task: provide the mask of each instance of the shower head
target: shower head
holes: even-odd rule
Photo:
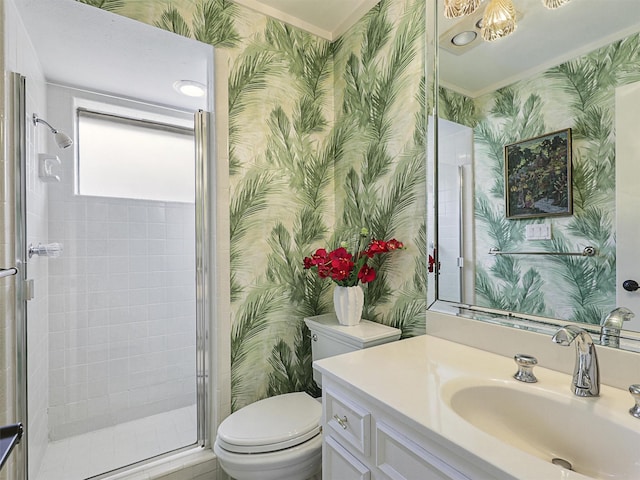
[[[46,121],[44,119],[40,118],[34,112],[32,119],[34,125],[41,123],[47,126],[54,135],[54,139],[59,148],[66,148],[72,145],[73,141],[68,135],[63,132],[59,131],[53,127]]]

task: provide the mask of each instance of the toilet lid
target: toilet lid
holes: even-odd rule
[[[225,419],[218,428],[217,441],[220,447],[228,451],[239,453],[265,453],[292,447],[298,445],[315,436],[320,432],[321,403],[304,392],[298,392],[275,396],[261,400],[238,410]]]

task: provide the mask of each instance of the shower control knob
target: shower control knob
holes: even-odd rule
[[[626,280],[622,283],[623,287],[626,291],[633,292],[639,289],[640,287],[640,286],[637,281],[633,280]]]

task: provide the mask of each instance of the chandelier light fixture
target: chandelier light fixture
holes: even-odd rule
[[[481,36],[487,41],[492,41],[506,36],[514,32],[517,26],[516,19],[516,11],[512,0],[489,0],[480,22]],[[471,14],[477,10],[483,0],[444,0],[444,14],[446,18],[456,18]],[[549,9],[557,9],[571,0],[542,0],[543,5]]]
[[[476,11],[479,6],[483,0],[444,0],[444,13],[446,18],[455,18],[470,14]]]
[[[543,3],[546,8],[551,9],[556,9],[569,2],[571,0],[543,0]]]
[[[514,32],[517,26],[516,21],[516,10],[511,0],[490,0],[484,11],[481,27],[481,35],[484,40],[491,41],[504,37]]]

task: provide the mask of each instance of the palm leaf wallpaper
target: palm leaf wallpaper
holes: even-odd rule
[[[426,304],[425,229],[426,191],[425,172],[424,0],[383,0],[346,34],[332,43],[225,0],[195,0],[188,2],[122,0],[111,2],[91,2],[125,16],[225,49],[229,55],[229,145],[231,185],[230,215],[232,318],[231,358],[232,409],[237,409],[260,398],[290,391],[318,392],[312,378],[310,337],[302,318],[332,311],[332,284],[309,275],[302,267],[302,259],[320,247],[335,246],[349,234],[367,226],[375,237],[400,239],[409,248],[380,262],[377,280],[365,288],[365,318],[401,328],[405,337],[424,332]]]
[[[633,35],[527,79],[473,100],[443,88],[438,95],[441,117],[472,127],[474,131],[476,255],[476,304],[486,306],[596,324],[615,306],[615,171],[614,92],[616,87],[640,80],[640,36]],[[572,128],[574,216],[543,219],[553,225],[553,240],[542,245],[550,251],[581,251],[586,244],[596,247],[598,255],[592,258],[561,256],[539,257],[488,256],[491,247],[514,251],[531,250],[524,237],[525,225],[541,220],[506,220],[504,213],[504,145],[568,127]]]

